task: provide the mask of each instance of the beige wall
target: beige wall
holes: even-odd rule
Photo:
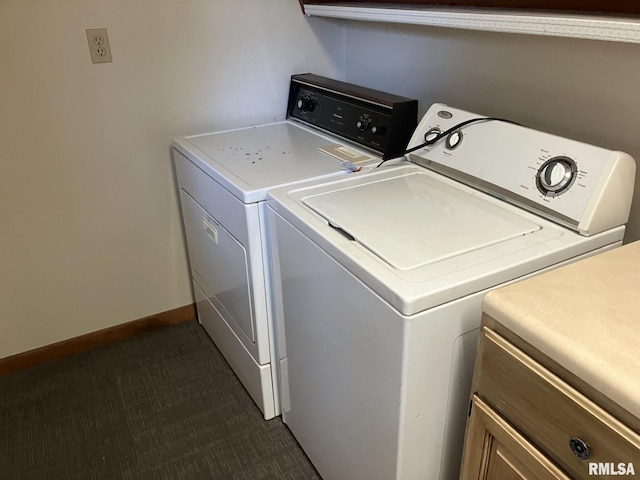
[[[192,301],[168,147],[173,136],[283,119],[290,74],[310,71],[340,78],[343,74],[343,31],[340,25],[321,21],[310,24],[300,12],[298,0],[135,0],[64,0],[2,0],[0,10],[0,358],[79,335],[185,305]],[[84,29],[108,27],[114,62],[110,64],[91,64]]]
[[[346,52],[346,79],[350,81],[419,98],[422,113],[434,102],[442,102],[481,114],[508,117],[532,127],[612,149],[625,151],[635,157],[640,164],[640,45],[589,40],[481,32],[408,25],[379,24],[363,22],[344,22],[347,27]],[[625,241],[640,240],[640,184],[637,180],[635,200]]]
[[[283,117],[289,74],[310,71],[421,99],[421,113],[436,100],[484,114],[507,116],[534,127],[611,148],[625,150],[640,160],[640,135],[636,126],[640,113],[640,45],[356,22],[304,18],[296,0],[154,0],[99,2],[95,0],[3,0],[0,4],[0,318],[0,358],[177,307],[192,302],[168,148],[173,136],[274,121]],[[114,63],[93,66],[90,61],[84,29],[108,27]],[[640,207],[636,201],[626,240],[640,239]]]

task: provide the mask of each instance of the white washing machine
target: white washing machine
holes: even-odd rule
[[[483,295],[490,289],[620,245],[629,214],[636,165],[630,156],[536,131],[498,119],[490,120],[439,103],[431,107],[417,128],[409,146],[418,148],[408,156],[415,164],[301,186],[276,189],[268,194],[268,220],[274,259],[279,360],[281,373],[283,419],[325,480],[457,479],[465,425],[469,409],[469,394]],[[418,147],[426,139],[431,145]]]
[[[417,101],[344,83],[310,74],[292,76],[287,121],[254,127],[174,139],[173,154],[192,276],[198,318],[267,419],[280,414],[276,370],[271,364],[275,341],[271,305],[270,261],[266,245],[265,216],[266,190],[275,186],[289,185],[306,180],[339,176],[372,162],[376,163],[403,151],[417,123]],[[343,164],[345,160],[350,161],[347,170]]]

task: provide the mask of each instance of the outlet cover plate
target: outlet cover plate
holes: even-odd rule
[[[86,34],[92,61],[94,63],[105,63],[112,62],[112,56],[106,27],[97,29],[86,29]]]

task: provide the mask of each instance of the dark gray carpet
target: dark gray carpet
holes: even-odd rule
[[[208,479],[239,480],[284,479],[299,480],[320,478],[280,418],[266,421],[197,321],[192,321],[163,329],[103,348],[0,378],[0,478],[4,480],[47,479]]]

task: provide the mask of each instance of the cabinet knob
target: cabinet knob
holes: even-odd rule
[[[590,451],[589,446],[585,441],[577,437],[572,437],[569,442],[569,445],[573,454],[577,457],[583,460],[587,459],[590,455]]]

